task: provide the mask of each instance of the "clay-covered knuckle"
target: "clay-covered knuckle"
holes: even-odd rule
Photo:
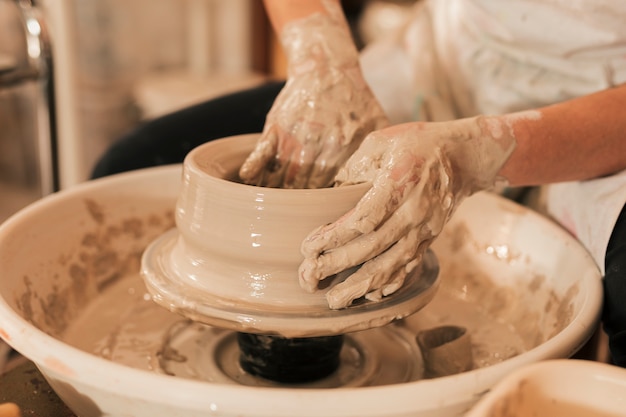
[[[381,169],[381,165],[386,147],[381,143],[376,134],[378,132],[374,132],[367,135],[353,154],[347,160],[343,166],[337,174],[335,179],[338,184],[345,185],[368,182],[373,184]]]
[[[383,293],[382,289],[377,289],[370,291],[364,296],[366,300],[373,302],[379,302],[381,301],[383,297]]]
[[[354,209],[352,209],[334,222],[329,224],[323,225],[312,231],[303,241],[301,245],[301,253],[306,257],[317,257],[348,244],[355,239],[359,238],[362,234],[351,227],[351,219]]]
[[[328,225],[322,225],[315,229],[302,241],[300,249],[301,254],[306,258],[315,258],[322,254],[329,240],[325,234],[330,233],[329,228],[333,228],[333,223]]]
[[[376,173],[376,167],[368,156],[357,160],[354,153],[338,171],[334,178],[335,184],[343,186],[364,183],[368,182],[372,183]]]
[[[334,275],[358,266],[367,260],[367,257],[363,257],[361,253],[354,253],[353,249],[356,245],[348,244],[325,252],[315,259],[315,270],[310,272],[312,278],[320,281]]]
[[[354,264],[360,264],[378,257],[382,255],[398,244],[398,241],[402,240],[411,226],[400,216],[399,216],[395,215],[389,217],[381,226],[369,233],[360,235],[342,248],[345,251],[351,254],[351,262]]]
[[[370,233],[379,227],[385,219],[389,217],[391,213],[395,210],[396,206],[390,202],[390,191],[382,187],[375,183],[358,202],[349,220],[348,228],[357,231],[362,234]]]
[[[384,297],[392,294],[398,290],[404,285],[406,278],[422,261],[424,252],[426,251],[432,242],[432,239],[430,239],[419,241],[419,233],[416,231],[412,237],[407,237],[405,244],[409,248],[414,248],[414,251],[405,251],[405,256],[398,257],[398,267],[382,288],[382,293]]]
[[[298,274],[300,287],[304,290],[309,293],[313,293],[317,291],[318,287],[319,280],[315,278],[315,271],[317,267],[317,263],[315,259],[307,258],[299,265]]]
[[[335,291],[343,297],[338,295],[333,298],[340,299],[345,303],[348,298],[345,294],[349,293],[353,300],[366,295],[372,293],[370,297],[374,297],[376,291],[381,289],[393,278],[392,271],[397,271],[400,264],[398,260],[402,258],[397,255],[397,248],[395,244],[393,246],[377,256],[364,263],[360,268],[343,282],[335,286],[331,291]]]
[[[302,255],[308,258],[317,258],[325,252],[336,247],[339,241],[340,230],[342,222],[341,218],[332,223],[321,225],[309,233],[302,241],[300,249]]]

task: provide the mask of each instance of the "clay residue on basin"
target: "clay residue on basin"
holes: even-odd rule
[[[525,349],[530,349],[546,341],[564,329],[572,320],[575,310],[573,302],[580,291],[578,280],[559,295],[551,284],[558,278],[547,276],[534,268],[533,261],[513,244],[505,241],[498,241],[488,244],[478,243],[471,238],[468,228],[464,223],[458,222],[444,230],[445,237],[435,242],[439,257],[448,260],[441,263],[442,286],[440,291],[450,293],[454,298],[465,301],[473,305],[491,320],[505,324],[514,329],[523,342]]]
[[[24,318],[40,329],[51,335],[59,335],[91,301],[104,292],[108,286],[127,274],[138,271],[143,250],[150,241],[174,225],[172,210],[158,210],[152,213],[132,215],[132,209],[128,209],[129,215],[122,218],[109,218],[107,208],[94,199],[84,199],[81,214],[85,218],[79,222],[79,231],[68,231],[67,251],[59,247],[59,252],[46,261],[42,261],[43,265],[34,272],[27,272],[21,278],[23,287],[16,293],[14,301],[17,309]],[[43,234],[42,239],[48,238]]]
[[[575,285],[562,298],[549,288],[549,279],[528,271],[520,276],[503,276],[513,274],[507,267],[500,270],[502,275],[486,270],[477,262],[477,252],[491,256],[488,252],[470,239],[465,228],[461,225],[448,231],[444,243],[438,245],[441,270],[441,288],[433,300],[421,311],[392,325],[397,334],[406,335],[406,342],[416,347],[415,337],[420,331],[443,325],[464,326],[471,336],[471,345],[474,369],[493,365],[531,349],[544,342],[567,325],[573,313],[571,299],[577,290]],[[155,372],[165,372],[159,361],[166,355],[168,360],[178,362],[181,377],[197,379],[224,380],[229,378],[200,370],[212,356],[210,351],[193,359],[172,347],[166,339],[171,336],[167,330],[178,325],[182,318],[153,303],[142,284],[138,272],[131,273],[99,296],[84,311],[80,318],[72,322],[62,337],[65,342],[86,351],[119,363]],[[205,335],[220,334],[207,327],[202,340],[188,342],[197,345],[197,349],[216,343]],[[497,258],[504,266],[510,261],[505,258]],[[415,372],[410,378],[420,378],[421,373]],[[412,361],[421,360],[417,353]]]
[[[168,330],[182,319],[152,302],[139,275],[139,259],[148,244],[174,225],[171,210],[171,200],[161,204],[126,203],[123,210],[113,208],[118,202],[110,198],[104,203],[95,199],[83,200],[73,215],[72,230],[60,221],[45,223],[46,234],[41,235],[42,242],[54,237],[55,246],[48,243],[40,245],[51,255],[38,257],[38,265],[33,265],[20,277],[21,285],[15,285],[13,301],[21,315],[42,330],[77,348],[118,363],[155,372],[163,372],[158,359],[164,355],[190,369],[183,377],[201,379],[186,355],[177,355],[178,351],[163,349]],[[473,368],[489,366],[526,351],[546,341],[570,322],[575,309],[572,301],[579,290],[576,283],[560,295],[550,288],[553,278],[533,271],[532,262],[524,262],[524,254],[508,243],[497,241],[489,245],[475,243],[462,222],[446,229],[433,246],[440,261],[441,288],[433,301],[418,313],[394,325],[394,334],[407,335],[398,338],[406,341],[408,353],[417,351],[415,336],[422,330],[447,324],[465,327],[471,336]],[[401,381],[419,378],[421,373],[417,370]],[[492,261],[488,269],[482,261],[485,257]],[[512,268],[525,263],[527,268]],[[385,379],[383,383],[394,383],[392,379]],[[419,360],[415,353],[412,360]]]

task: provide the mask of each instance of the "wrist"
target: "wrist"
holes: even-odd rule
[[[453,136],[455,143],[450,158],[461,187],[467,189],[469,193],[493,187],[498,179],[498,173],[513,151],[516,145],[515,137],[509,119],[505,116],[489,116],[481,115],[456,121],[458,134]]]
[[[359,58],[358,51],[352,39],[347,23],[339,6],[334,4],[326,4],[326,13],[315,13],[307,17],[290,22],[282,30],[280,39],[287,58],[289,76],[296,75],[307,72],[337,68],[342,69],[350,68],[359,66]]]

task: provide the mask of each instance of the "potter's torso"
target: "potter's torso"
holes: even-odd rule
[[[587,94],[626,82],[626,2],[602,0],[581,0],[577,1],[549,0],[434,0],[431,4],[435,47],[448,81],[457,117],[468,116],[479,113],[501,113],[541,106]]]
[[[363,70],[393,122],[403,122],[411,120],[444,120],[481,114],[499,114],[540,107],[626,83],[626,2],[615,0],[426,0],[417,4],[415,13],[399,35],[391,40],[366,49],[362,58]],[[603,271],[605,250],[616,219],[626,200],[626,172],[593,181],[565,183],[546,187],[547,210],[588,248]]]
[[[502,113],[532,107],[537,107],[591,93],[626,82],[626,2],[606,0],[582,0],[576,1],[554,0],[454,0],[436,2],[441,9],[440,24],[453,22],[454,32],[447,35],[465,39],[452,45],[442,54],[447,60],[449,78],[453,80],[455,73],[460,75],[460,85],[451,82],[453,96],[461,115],[480,113]],[[544,187],[548,213],[555,218],[585,245],[603,272],[606,247],[616,220],[626,200],[626,171],[616,175],[591,181],[563,183]],[[435,30],[445,30],[436,24]]]

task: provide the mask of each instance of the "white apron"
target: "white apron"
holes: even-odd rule
[[[539,107],[595,92],[626,82],[626,1],[618,0],[424,0],[418,4],[406,27],[389,39],[367,47],[361,57],[364,75],[394,124],[414,120],[445,120],[482,114],[499,114]],[[590,181],[562,183],[544,187],[548,213],[582,242],[591,253],[603,274],[606,248],[616,220],[626,200],[626,171],[612,176]]]

